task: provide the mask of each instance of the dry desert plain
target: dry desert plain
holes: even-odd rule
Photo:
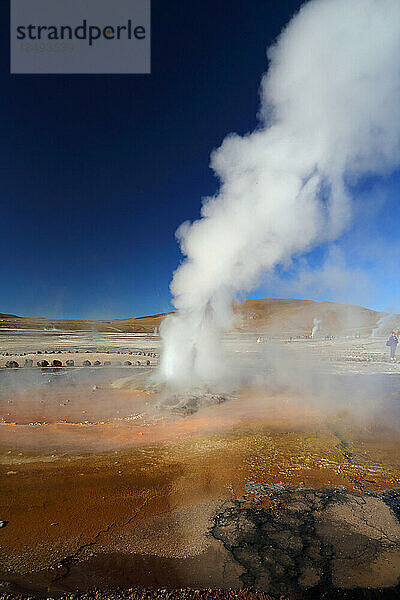
[[[217,403],[194,398],[176,408],[154,380],[161,350],[159,337],[153,333],[163,316],[118,321],[86,322],[5,318],[0,323],[0,597],[13,598],[17,593],[36,598],[70,598],[91,592],[91,597],[202,598],[239,597],[268,598],[391,598],[400,597],[400,363],[389,361],[384,330],[374,337],[370,335],[381,315],[361,308],[305,301],[264,300],[235,306],[236,328],[224,336],[223,346],[234,371],[243,375],[243,385],[224,394]],[[314,317],[323,321],[317,338],[309,339]],[[5,368],[9,360],[15,360],[20,368]],[[62,367],[51,367],[53,360],[61,361]],[[50,367],[36,366],[45,359]],[[66,367],[66,360],[74,360],[74,366]]]

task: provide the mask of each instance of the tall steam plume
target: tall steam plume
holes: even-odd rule
[[[238,292],[253,289],[263,271],[269,270],[320,243],[332,241],[338,237],[351,220],[351,205],[346,183],[366,174],[386,174],[400,163],[400,4],[399,0],[312,0],[302,7],[268,52],[269,68],[261,83],[261,104],[258,129],[244,136],[230,134],[211,156],[211,166],[220,181],[220,189],[216,196],[205,199],[199,220],[191,224],[186,222],[176,231],[185,260],[175,273],[171,286],[177,313],[163,322],[161,332],[164,345],[161,372],[162,379],[175,387],[200,384],[217,385],[226,375],[220,356],[219,334],[232,323],[232,300]]]

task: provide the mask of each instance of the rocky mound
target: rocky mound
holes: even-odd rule
[[[216,394],[211,392],[207,392],[199,390],[198,392],[192,392],[173,394],[165,398],[160,402],[160,406],[162,409],[167,410],[174,414],[185,416],[188,416],[194,414],[202,408],[222,404],[228,399],[228,395]]]

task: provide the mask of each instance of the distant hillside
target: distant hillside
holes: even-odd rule
[[[102,320],[38,318],[23,318],[10,316],[2,322],[0,320],[0,328],[30,329],[80,331],[114,332],[139,333],[150,333],[154,332],[155,327],[159,327],[162,320],[169,313],[167,313],[135,318]]]
[[[259,300],[250,300],[235,305],[234,309],[237,319],[236,327],[241,330],[250,331],[263,331],[273,334],[284,333],[290,335],[310,335],[315,317],[321,321],[320,327],[321,334],[328,335],[351,333],[358,331],[362,333],[370,333],[383,314],[363,307],[331,302],[316,302],[308,300],[280,299],[261,299]]]
[[[247,300],[249,301],[234,304],[235,322],[235,330],[270,334],[275,335],[310,335],[315,317],[322,322],[320,326],[322,335],[351,334],[358,331],[363,334],[370,334],[377,322],[384,314],[363,307],[329,302],[316,302],[308,300],[284,299]],[[0,322],[0,327],[7,327],[50,330],[90,330],[102,332],[152,333],[155,327],[159,328],[161,322],[169,312],[148,316],[124,319],[98,320],[82,320],[31,318],[21,318],[11,315],[3,315],[4,322]],[[400,315],[398,326],[400,328]]]
[[[21,318],[15,315],[6,314],[0,313],[0,319],[18,319]]]

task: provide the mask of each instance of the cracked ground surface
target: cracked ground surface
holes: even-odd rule
[[[400,470],[398,414],[391,411],[398,397],[392,380],[390,409],[384,422],[358,420],[350,404],[321,413],[305,396],[279,392],[267,395],[252,391],[217,406],[210,406],[185,417],[142,418],[142,397],[128,389],[83,390],[79,387],[58,389],[57,406],[51,406],[52,394],[35,394],[36,405],[30,404],[30,411],[55,417],[41,426],[17,418],[28,401],[26,393],[10,396],[14,421],[0,426],[0,521],[7,524],[0,528],[0,589],[9,597],[22,590],[37,598],[57,598],[97,588],[97,597],[111,598],[113,588],[210,589],[239,589],[248,585],[269,594],[297,600],[343,598],[383,599],[400,597],[398,585],[400,574]],[[206,596],[187,591],[178,596],[149,595],[144,598],[219,598],[217,590]],[[144,396],[146,406],[152,402],[151,393]],[[63,422],[54,419],[68,411]],[[108,418],[119,410],[118,418]]]
[[[294,598],[305,598],[336,597],[340,589],[353,588],[371,589],[386,586],[386,595],[400,593],[398,585],[400,569],[400,525],[390,506],[400,499],[400,490],[388,493],[368,494],[331,489],[322,491],[314,490],[284,490],[276,492],[260,492],[253,506],[237,500],[217,515],[211,534],[222,542],[234,560],[244,568],[241,578],[244,584],[267,590],[274,595],[286,594]],[[270,508],[258,507],[263,498],[269,498]]]

